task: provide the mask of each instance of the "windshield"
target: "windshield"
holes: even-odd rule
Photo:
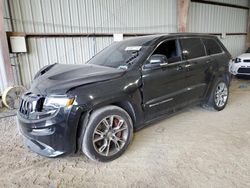
[[[122,69],[126,69],[132,64],[139,60],[143,53],[148,47],[148,40],[145,40],[145,38],[141,39],[136,38],[138,39],[132,39],[114,43],[107,47],[87,62],[88,64],[92,64],[110,67]]]

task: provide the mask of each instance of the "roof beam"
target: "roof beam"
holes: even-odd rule
[[[207,0],[191,0],[191,2],[193,2],[207,4],[221,6],[235,8],[248,10],[250,8],[248,7],[242,6],[228,3],[220,2],[213,1]]]

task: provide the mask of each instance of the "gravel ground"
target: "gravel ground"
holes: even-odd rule
[[[22,140],[16,129],[15,117],[0,119],[0,187],[48,187],[52,188],[61,187],[200,187],[250,187],[250,80],[234,80],[232,84],[230,99],[227,107],[222,112],[216,112],[203,109],[199,107],[193,107],[172,117],[159,122],[136,133],[133,142],[123,156],[113,162],[107,163],[99,163],[90,161],[84,156],[79,154],[51,159],[40,156],[30,151],[23,146]]]
[[[1,108],[0,109],[0,120],[2,118],[14,116],[16,115],[16,110],[8,109],[5,107]]]

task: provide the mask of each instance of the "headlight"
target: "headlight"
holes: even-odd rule
[[[234,62],[235,63],[240,63],[241,61],[241,59],[240,58],[236,58]]]
[[[55,95],[57,96],[52,96],[46,97],[44,102],[43,107],[45,109],[53,109],[63,107],[67,107],[71,106],[74,102],[74,97],[70,98],[64,95]]]
[[[60,107],[70,107],[74,102],[74,97],[68,97],[65,95],[52,95],[54,96],[49,96],[44,99],[44,98],[37,103],[39,109],[36,110],[36,112],[33,112],[29,114],[29,118],[32,119],[40,119],[48,117],[56,113]]]

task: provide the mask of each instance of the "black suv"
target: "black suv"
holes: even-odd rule
[[[153,35],[133,38],[112,44],[96,55],[85,64],[79,65],[54,64],[44,67],[36,74],[30,90],[23,96],[18,113],[19,127],[27,146],[32,150],[44,156],[53,157],[74,152],[81,150],[89,159],[106,162],[118,157],[125,151],[133,137],[133,132],[145,126],[151,122],[167,114],[171,114],[192,104],[200,104],[211,107],[218,111],[223,109],[227,103],[229,92],[230,75],[228,69],[228,64],[231,56],[224,46],[216,37],[208,35],[179,33],[180,34]]]

